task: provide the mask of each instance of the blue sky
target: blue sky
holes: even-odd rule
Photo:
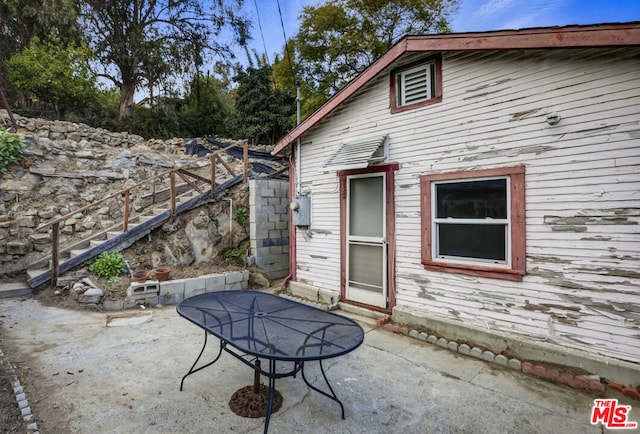
[[[573,24],[589,24],[615,22],[640,21],[640,0],[462,0],[458,12],[452,16],[451,25],[453,32],[482,31],[533,27],[558,26]],[[273,54],[283,52],[284,38],[276,0],[246,0],[245,10],[254,21],[252,46],[260,53],[267,52],[270,62],[273,62]],[[324,3],[316,0],[279,0],[286,35],[289,39],[297,32],[298,17],[304,6]],[[263,42],[258,25],[258,14],[262,25]],[[245,60],[245,55],[240,52],[238,56],[241,61]],[[259,13],[256,13],[256,4]]]

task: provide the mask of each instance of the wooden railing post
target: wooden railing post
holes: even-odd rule
[[[170,173],[170,209],[172,221],[175,217],[176,213],[176,188],[175,171],[172,170]]]
[[[123,232],[127,232],[128,228],[129,213],[130,203],[130,190],[126,190],[123,195],[124,195],[124,203]]]
[[[59,272],[59,222],[52,223],[52,252],[51,256],[52,260],[51,271],[51,276],[52,288],[56,289]]]
[[[128,231],[128,222],[131,216],[131,190],[139,187],[149,182],[153,182],[152,191],[154,205],[156,201],[156,193],[155,181],[162,180],[168,175],[170,183],[170,211],[172,220],[176,218],[177,210],[176,201],[177,197],[176,174],[198,192],[202,193],[201,187],[187,177],[191,177],[203,183],[211,182],[212,196],[217,188],[215,184],[217,165],[218,161],[232,177],[237,176],[232,168],[219,155],[226,150],[220,150],[210,155],[211,166],[210,179],[196,173],[187,171],[186,168],[192,166],[208,157],[203,157],[191,163],[181,166],[177,169],[168,170],[119,191],[113,193],[97,201],[84,206],[37,227],[34,232],[41,232],[50,228],[52,232],[51,277],[52,285],[56,286],[60,271],[60,223],[65,221],[74,215],[95,207],[109,200],[123,197],[124,204],[123,221],[123,232]],[[248,174],[248,141],[244,141],[244,172],[245,182],[247,182]]]
[[[18,132],[18,125],[14,117],[6,98],[2,88],[0,88],[0,98],[8,114],[14,130],[13,132],[16,133]]]
[[[211,198],[215,198],[215,187],[216,167],[216,163],[217,155],[215,154],[211,154],[210,157],[210,184]]]
[[[244,140],[243,145],[243,163],[244,173],[243,182],[245,185],[248,181],[248,140]]]

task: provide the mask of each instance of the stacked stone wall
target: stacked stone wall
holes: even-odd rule
[[[126,132],[118,133],[77,123],[28,118],[16,116],[20,128],[18,132],[26,145],[25,155],[18,164],[11,165],[8,171],[0,176],[0,276],[21,275],[29,264],[51,253],[51,231],[36,232],[36,228],[52,220],[73,212],[141,181],[198,158],[185,154],[185,142],[180,138],[168,140],[148,140]],[[61,245],[68,245],[122,222],[124,214],[124,197],[117,195],[96,207],[73,215],[60,223]],[[130,212],[139,212],[145,207],[145,190],[132,189]],[[229,156],[224,156],[228,165],[242,164]],[[224,182],[224,170],[220,170],[217,182]],[[221,209],[211,211],[213,220]],[[0,111],[0,118],[6,117],[6,112]],[[228,220],[220,216],[220,222]]]

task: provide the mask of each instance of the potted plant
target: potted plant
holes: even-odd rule
[[[133,282],[143,282],[148,280],[150,276],[150,272],[146,270],[142,270],[138,271],[135,271],[131,276],[130,281]]]
[[[162,267],[160,268],[156,268],[154,271],[155,279],[159,281],[164,281],[169,280],[170,270],[171,269],[166,267]]]

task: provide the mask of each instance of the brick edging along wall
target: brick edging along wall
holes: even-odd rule
[[[630,386],[625,386],[615,382],[605,380],[606,384],[602,382],[598,375],[576,375],[553,368],[549,368],[526,361],[522,361],[516,358],[508,358],[501,354],[494,354],[493,352],[453,341],[403,326],[391,323],[391,317],[383,317],[376,322],[378,326],[395,333],[402,334],[437,345],[443,348],[480,359],[506,367],[553,382],[567,385],[573,388],[592,390],[601,392],[605,392],[605,385],[634,399],[640,400],[640,389]]]

